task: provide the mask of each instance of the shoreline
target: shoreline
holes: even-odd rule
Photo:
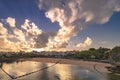
[[[57,58],[28,58],[24,60],[29,61],[34,61],[39,62],[50,63],[54,63],[59,62],[59,64],[70,64],[79,66],[85,68],[92,70],[94,70],[100,73],[101,74],[106,74],[110,73],[107,69],[107,68],[105,67],[110,66],[112,65],[108,63],[98,62],[89,61],[79,60],[67,59]]]
[[[3,58],[5,59],[0,59],[0,61],[9,61],[7,62],[16,61],[33,61],[47,63],[54,63],[58,62],[60,64],[66,64],[75,65],[91,70],[95,70],[95,71],[100,73],[101,74],[107,74],[111,72],[109,71],[108,71],[106,67],[111,66],[111,64],[102,62],[90,61],[81,60],[75,59],[70,59],[56,58]]]
[[[100,74],[101,77],[105,78],[105,80],[108,80],[108,74],[110,73],[107,69],[107,68],[105,67],[110,66],[112,65],[108,63],[98,62],[91,61],[77,60],[69,59],[55,58],[17,58],[19,59],[15,58],[11,58],[10,60],[10,58],[6,58],[8,59],[4,59],[10,61],[10,63],[12,59],[14,61],[14,60],[19,62],[20,61],[32,61],[36,62],[49,63],[55,63],[55,65],[60,64],[61,64],[76,65],[81,67],[84,68],[88,69],[89,70],[98,73],[96,74]],[[0,60],[1,62],[1,58]]]

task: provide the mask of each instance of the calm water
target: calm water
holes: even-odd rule
[[[79,66],[64,64],[49,63],[45,63],[30,61],[24,61],[20,62],[9,62],[7,63],[5,62],[1,64],[0,75],[0,80],[104,80],[106,79],[102,78],[100,74],[94,71],[83,68]]]

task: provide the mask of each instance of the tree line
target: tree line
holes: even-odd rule
[[[77,52],[74,54],[69,54],[64,57],[68,58],[73,58],[78,59],[82,59],[86,60],[84,59],[89,60],[87,59],[96,60],[109,60],[116,61],[120,61],[120,46],[117,46],[113,48],[112,49],[100,47],[98,49],[92,48],[90,48],[90,49]]]

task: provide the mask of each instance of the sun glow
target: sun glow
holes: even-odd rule
[[[32,52],[33,51],[41,52],[46,50],[43,48],[32,48]]]

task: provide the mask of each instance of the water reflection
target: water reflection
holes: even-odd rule
[[[47,63],[36,62],[30,61],[22,61],[24,62],[20,62],[6,63],[1,63],[0,67],[3,69],[15,79],[18,80],[106,80],[100,78],[100,74],[97,73],[93,71],[88,70],[84,68],[82,68],[79,66],[64,64]],[[6,74],[6,73],[1,70],[0,71],[0,80],[14,80],[12,79],[7,75]],[[29,73],[31,74],[28,74]]]

